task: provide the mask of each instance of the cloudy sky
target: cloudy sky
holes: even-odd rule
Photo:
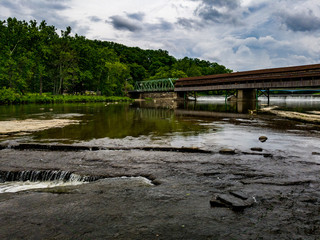
[[[28,21],[34,19],[40,22],[45,19],[48,25],[53,25],[59,30],[71,25],[73,32],[88,38],[118,42],[130,46],[137,46],[144,49],[164,49],[177,58],[187,57],[198,58],[216,62],[236,71],[250,70],[274,67],[279,67],[320,63],[320,0],[314,0],[0,0],[0,19],[4,20],[10,17]]]

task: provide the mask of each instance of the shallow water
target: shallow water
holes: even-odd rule
[[[239,105],[225,104],[224,97],[200,97],[197,102],[184,103],[177,108],[165,107],[152,107],[151,103],[117,104],[107,104],[103,103],[87,104],[26,105],[0,106],[0,120],[21,119],[46,119],[63,118],[80,120],[80,124],[40,131],[24,136],[2,136],[2,141],[36,142],[47,143],[71,143],[104,146],[124,146],[129,147],[152,146],[194,147],[217,151],[222,148],[231,148],[241,151],[249,151],[254,147],[262,148],[264,152],[281,155],[301,156],[320,152],[320,126],[318,125],[288,120],[265,114],[247,114],[248,110]],[[293,96],[276,96],[271,98],[271,105],[277,105],[286,110],[303,111],[320,111],[320,97]],[[268,137],[267,142],[261,143],[258,138],[263,135]],[[263,97],[258,107],[265,105]],[[310,157],[317,158],[317,154]]]

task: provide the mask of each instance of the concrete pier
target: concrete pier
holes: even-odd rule
[[[255,101],[256,99],[256,90],[254,89],[240,89],[239,91],[238,89],[237,96],[237,101]]]

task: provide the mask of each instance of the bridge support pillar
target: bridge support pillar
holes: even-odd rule
[[[237,91],[237,111],[240,113],[248,112],[248,110],[251,110],[256,109],[257,98],[255,89],[242,89]]]
[[[238,90],[237,97],[237,101],[256,101],[256,90],[254,89],[240,89],[242,90]]]

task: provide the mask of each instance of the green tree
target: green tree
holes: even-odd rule
[[[169,69],[171,68],[167,66],[165,67],[159,68],[156,74],[149,79],[155,79],[172,78],[179,78],[188,77],[187,74],[180,70],[174,69]]]
[[[143,66],[136,63],[131,63],[133,64],[129,64],[130,70],[130,74],[132,78],[133,82],[140,81],[144,80],[145,79],[147,75],[147,71],[146,70]]]
[[[39,92],[40,96],[45,88],[45,90],[49,90],[48,86],[51,83],[48,83],[52,77],[48,75],[48,69],[50,65],[49,63],[50,55],[52,55],[54,51],[52,44],[57,41],[58,37],[53,26],[47,26],[47,23],[43,20],[38,27],[36,21],[30,21],[29,30],[29,46],[32,46],[33,58],[34,63],[35,61],[34,68],[34,80],[32,83],[31,90],[35,92]],[[43,83],[47,77],[47,82]]]
[[[2,67],[1,68],[0,85],[3,87],[7,87],[15,89],[18,91],[23,92],[27,86],[26,83],[27,79],[30,75],[28,67],[30,63],[28,60],[28,56],[27,51],[25,48],[26,44],[27,28],[27,23],[24,21],[19,21],[15,18],[10,18],[5,22],[1,22],[1,44],[0,53],[1,57],[0,62]]]
[[[129,73],[130,73],[129,69],[125,64],[118,62],[106,62],[107,74],[107,79],[104,85],[103,93],[106,95],[115,95],[119,96],[123,95],[124,91],[126,87],[126,79],[130,76]]]
[[[69,36],[71,32],[71,28],[67,27],[66,31],[61,31],[61,37],[56,40],[52,46],[55,50],[53,53],[53,59],[54,57],[53,63],[54,71],[57,77],[54,78],[53,91],[54,94],[62,94],[66,90],[70,92],[75,92],[75,86],[78,82],[78,75],[79,71],[78,64],[77,51],[73,50],[71,45],[72,37]]]

